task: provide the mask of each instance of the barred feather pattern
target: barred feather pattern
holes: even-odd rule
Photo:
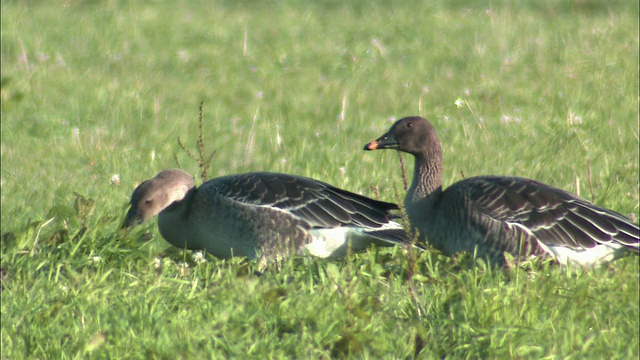
[[[596,205],[560,189],[529,179],[514,177],[483,176],[466,179],[455,184],[445,191],[463,193],[470,210],[482,214],[479,221],[483,221],[485,230],[484,238],[500,243],[501,250],[516,254],[526,254],[554,256],[553,248],[565,248],[574,252],[587,252],[600,246],[609,247],[613,252],[621,248],[638,254],[640,241],[638,226],[622,215]],[[528,241],[523,244],[518,241],[523,238]],[[507,233],[512,237],[498,236]]]
[[[361,251],[370,245],[385,246],[411,243],[401,224],[393,221],[399,217],[397,205],[368,198],[310,178],[279,173],[259,172],[224,176],[210,180],[195,188],[191,175],[179,170],[165,170],[152,179],[143,182],[134,192],[124,226],[129,227],[159,214],[158,226],[163,237],[174,246],[191,249],[204,249],[220,258],[239,256],[258,258],[264,263],[306,251],[312,255],[324,257],[338,257],[345,255],[348,240],[353,251]]]
[[[412,154],[415,158],[414,178],[405,200],[405,207],[411,224],[431,245],[449,255],[461,251],[471,251],[498,264],[505,264],[504,252],[518,256],[531,255],[555,258],[560,263],[576,262],[582,265],[591,265],[611,260],[629,253],[639,254],[640,232],[638,225],[619,213],[600,207],[563,190],[527,178],[496,176],[481,176],[464,179],[442,190],[442,165],[441,144],[434,128],[426,119],[419,117],[409,117],[398,120],[382,137],[365,145],[365,150],[395,149]]]
[[[326,183],[309,178],[280,173],[256,172],[220,177],[209,181],[202,186],[199,191],[224,197],[243,204],[272,208],[287,212],[308,223],[314,228],[329,228],[339,226],[356,226],[374,230],[399,217],[390,212],[398,209],[398,205],[376,200],[337,188]]]

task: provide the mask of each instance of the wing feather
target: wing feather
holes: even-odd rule
[[[219,195],[247,205],[270,207],[284,211],[309,223],[315,228],[327,228],[339,226],[355,226],[373,229],[380,228],[399,216],[391,213],[399,209],[396,204],[371,199],[310,178],[278,173],[259,172],[218,177],[200,186],[200,191],[214,191]]]
[[[567,192],[536,181],[522,178],[485,176],[466,179],[452,186],[457,191],[464,193],[471,209],[482,214],[485,235],[503,243],[504,248],[513,248],[513,243],[518,241],[515,236],[505,237],[505,233],[514,233],[514,226],[524,228],[545,248],[552,246],[567,247],[576,250],[590,249],[600,244],[613,244],[622,245],[638,253],[640,239],[638,226],[620,214],[594,205]]]

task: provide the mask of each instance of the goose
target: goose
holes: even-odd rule
[[[562,265],[573,263],[586,267],[611,261],[628,253],[639,253],[639,227],[623,215],[593,204],[570,193],[534,180],[519,177],[489,176],[469,177],[442,190],[442,153],[440,141],[432,124],[424,118],[417,116],[403,118],[395,122],[385,134],[364,146],[364,150],[394,149],[411,154],[415,159],[414,175],[403,204],[412,230],[417,230],[420,240],[428,242],[435,248],[449,256],[458,252],[469,251],[477,258],[482,258],[497,266],[508,265],[504,253],[511,253],[516,260],[528,256],[551,258]]]
[[[376,200],[341,189],[320,181],[305,177],[279,173],[257,172],[224,176],[212,179],[196,187],[192,175],[178,169],[160,171],[154,178],[144,181],[134,190],[122,228],[129,229],[157,215],[160,234],[171,244],[182,249],[204,250],[219,258],[225,259],[236,256],[259,260],[260,267],[293,254],[307,254],[323,258],[344,257],[350,245],[351,251],[362,251],[370,245],[387,246],[411,243],[402,225],[394,221],[401,215],[394,213],[400,208],[395,204]]]

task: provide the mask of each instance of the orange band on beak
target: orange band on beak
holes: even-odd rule
[[[364,149],[367,150],[374,150],[378,149],[379,145],[378,141],[371,141],[371,142],[365,145]]]

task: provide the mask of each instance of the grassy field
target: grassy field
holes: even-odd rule
[[[500,174],[529,177],[575,192],[600,205],[637,218],[639,210],[638,101],[638,1],[413,1],[392,5],[382,1],[209,1],[143,2],[69,0],[57,2],[1,2],[2,84],[1,92],[2,354],[3,359],[134,358],[419,358],[554,358],[637,359],[639,352],[639,257],[629,257],[590,272],[535,263],[503,271],[471,265],[467,257],[447,258],[431,251],[413,255],[404,249],[373,250],[335,262],[302,257],[255,276],[255,264],[238,259],[223,261],[207,256],[203,262],[169,247],[152,221],[125,237],[118,232],[133,187],[161,170],[178,166],[196,175],[199,166],[177,145],[178,136],[193,151],[198,133],[198,105],[204,101],[204,134],[206,151],[216,151],[210,176],[251,171],[278,171],[310,176],[368,196],[399,202],[404,195],[398,156],[393,151],[365,153],[362,145],[384,133],[395,118],[422,114],[434,123],[443,142],[446,185],[471,175]]]

